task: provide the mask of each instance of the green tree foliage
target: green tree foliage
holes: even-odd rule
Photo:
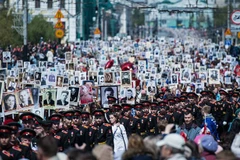
[[[22,44],[22,38],[13,28],[12,30],[13,21],[13,17],[10,13],[10,15],[6,14],[8,13],[8,11],[7,9],[4,9],[0,10],[0,48],[1,46],[4,50],[8,45],[12,45],[14,47]]]
[[[43,37],[44,41],[53,40],[55,40],[55,29],[53,27],[52,23],[47,22],[43,16],[44,15],[36,15],[28,26],[28,41],[32,42],[33,43],[39,43],[41,37]]]
[[[137,26],[144,25],[145,18],[144,17],[144,13],[142,13],[141,14],[140,9],[134,9],[134,11],[132,15],[132,21],[134,26]]]
[[[217,28],[226,28],[227,26],[227,5],[226,7],[220,8],[215,9],[214,12],[214,27]]]

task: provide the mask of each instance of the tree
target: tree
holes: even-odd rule
[[[226,28],[227,26],[227,6],[222,8],[216,8],[218,9],[214,10],[214,27],[217,28]]]
[[[1,10],[0,11],[0,38],[0,47],[4,48],[5,50],[8,45],[12,45],[14,47],[22,44],[22,38],[13,28],[12,30],[13,21],[13,17],[10,13],[10,15],[6,14],[8,13],[8,11],[7,9],[3,9]]]
[[[134,11],[132,17],[132,22],[134,26],[137,26],[144,25],[145,20],[144,13],[142,13],[141,14],[140,9],[134,9]]]
[[[39,43],[41,37],[43,37],[44,41],[53,40],[55,40],[55,31],[52,24],[46,21],[43,15],[36,15],[28,26],[28,41],[29,41],[33,43]]]

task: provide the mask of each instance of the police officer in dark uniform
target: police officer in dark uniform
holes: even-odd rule
[[[131,134],[132,133],[133,135],[133,133],[141,135],[140,130],[141,132],[141,124],[142,110],[143,106],[142,108],[142,104],[135,104],[134,106],[135,112],[135,116],[132,117],[130,121]]]
[[[196,124],[199,126],[202,124],[202,119],[203,121],[202,116],[201,109],[196,106],[198,100],[198,96],[197,94],[193,92],[189,92],[187,95],[189,102],[189,109],[188,109],[191,114],[192,112],[193,117],[194,116]]]
[[[77,110],[74,110],[73,121],[73,125],[74,129],[76,129],[77,130],[81,124],[82,123],[81,120],[81,111]]]
[[[149,113],[149,109],[151,105],[151,102],[149,101],[144,101],[142,102],[143,110],[142,108],[143,116],[141,118],[141,124],[140,135],[144,138],[146,137],[148,132],[149,132],[149,128],[148,124],[150,123],[148,123],[149,117],[148,119]]]
[[[33,138],[35,138],[36,134],[36,132],[32,129],[23,129],[20,133],[20,140],[22,143],[23,144],[27,147],[28,145],[31,149],[30,158],[32,160],[37,160],[37,157],[36,152],[37,148],[33,147],[32,144]]]
[[[131,132],[130,121],[132,117],[131,118],[131,113],[132,105],[130,104],[121,104],[122,108],[122,112],[123,116],[121,116],[120,121],[121,124],[124,125],[125,128],[128,136],[130,136]]]
[[[62,115],[58,113],[56,113],[52,114],[49,118],[49,119],[52,123],[51,132],[50,130],[50,135],[52,135],[56,140],[58,145],[58,149],[61,153],[63,150],[63,146],[64,142],[63,139],[65,134],[62,131],[59,127],[60,122],[62,118]]]
[[[11,137],[12,131],[11,127],[5,125],[1,125],[3,126],[0,126],[0,156],[5,160],[5,159],[8,160],[17,160],[23,157],[21,148],[20,148],[16,146],[12,146],[10,142],[11,141]]]
[[[80,146],[84,144],[85,143],[86,145],[85,150],[91,151],[89,150],[91,150],[90,143],[89,129],[90,127],[90,113],[88,112],[82,112],[81,115],[82,123],[79,127],[79,129],[77,135],[77,144]]]
[[[173,115],[175,122],[175,124],[182,125],[184,120],[184,118],[182,110],[180,103],[180,99],[177,97],[175,97],[173,98],[175,102],[174,106],[174,110]]]
[[[23,120],[22,121],[22,123],[25,129],[27,128],[32,129],[33,129],[34,123],[35,114],[34,114],[31,112],[26,112],[22,113],[19,117],[19,119]]]
[[[158,103],[156,102],[152,102],[151,105],[151,112],[148,117],[148,135],[157,135],[158,133],[157,119]]]
[[[173,114],[174,112],[174,110],[175,106],[174,108],[175,102],[175,100],[173,99],[169,99],[168,101],[168,105],[167,109],[166,118],[169,124],[170,123],[175,123],[175,119]]]
[[[15,122],[11,122],[6,125],[10,126],[12,128],[11,143],[11,145],[17,147],[21,149],[22,151],[23,158],[25,158],[30,159],[31,157],[31,147],[21,142],[20,143],[19,136],[19,128],[23,127],[19,124],[21,123]]]
[[[119,117],[120,120],[122,116],[122,109],[121,105],[117,104],[113,104],[112,107],[112,113],[116,113]]]
[[[168,119],[166,117],[166,110],[168,105],[167,104],[165,101],[161,101],[160,103],[159,101],[159,108],[158,117],[158,121],[161,120],[166,119],[164,120]]]
[[[63,125],[62,129],[63,137],[62,135],[63,141],[63,151],[71,147],[75,147],[76,140],[76,136],[77,132],[72,125],[72,120],[74,113],[74,111],[70,110],[69,111],[65,111],[63,114]]]
[[[218,132],[220,136],[223,134],[225,134],[228,129],[228,123],[232,121],[233,117],[232,118],[233,112],[233,110],[231,104],[228,100],[229,96],[227,92],[223,90],[220,90],[219,92],[221,100],[217,102],[216,103],[216,107],[218,111],[218,113],[217,113],[219,117],[218,116],[219,120],[217,121],[218,127]]]
[[[97,129],[97,134],[96,141],[95,143],[99,145],[100,144],[106,144],[113,147],[113,137],[112,132],[111,125],[107,123],[104,123],[104,114],[103,110],[99,109],[95,110],[93,114],[94,114],[95,120],[96,124],[95,122],[95,126]]]

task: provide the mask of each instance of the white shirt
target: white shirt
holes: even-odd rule
[[[123,151],[125,151],[125,146],[127,149],[128,144],[128,140],[125,128],[121,123],[117,128],[117,124],[116,124],[112,126],[113,139],[114,147],[114,153],[115,153],[120,150]],[[125,145],[124,143],[125,140]]]
[[[53,62],[53,54],[50,50],[46,53],[48,54],[46,55],[48,59],[48,62]]]

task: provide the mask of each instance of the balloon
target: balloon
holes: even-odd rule
[[[121,67],[122,71],[126,71],[132,69],[133,69],[133,63],[129,62],[127,62],[122,64],[121,63]]]
[[[113,66],[114,62],[114,60],[109,60],[105,65],[105,69],[110,68]]]

